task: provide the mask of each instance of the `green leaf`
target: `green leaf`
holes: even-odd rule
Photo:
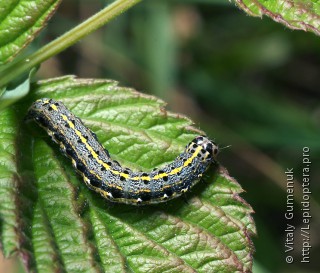
[[[0,111],[11,104],[12,104],[28,94],[28,93],[30,89],[30,83],[33,76],[37,70],[36,68],[33,68],[27,76],[25,80],[24,80],[16,86],[12,88],[6,88],[4,87],[0,89]]]
[[[320,36],[320,8],[319,1],[306,0],[304,1],[296,0],[292,1],[274,0],[271,1],[267,0],[254,1],[250,0],[236,0],[237,5],[247,13],[252,16],[257,16],[262,17],[263,15],[267,15],[275,21],[283,24],[288,27],[292,29],[297,29],[307,31],[311,31]]]
[[[24,48],[33,40],[51,17],[54,12],[57,8],[61,0],[38,0],[34,1],[22,0],[11,0],[7,1],[0,1],[0,65],[10,61]]]
[[[142,94],[128,88],[119,87],[115,81],[101,80],[77,79],[71,77],[64,77],[40,82],[32,86],[32,93],[13,109],[5,109],[0,116],[0,126],[4,128],[0,133],[0,165],[1,169],[0,190],[0,226],[2,246],[6,257],[16,251],[21,255],[29,271],[42,272],[251,272],[253,248],[250,236],[256,232],[251,214],[253,209],[238,195],[243,191],[238,183],[228,175],[227,171],[221,166],[213,167],[208,171],[206,179],[193,188],[186,196],[163,204],[141,207],[109,203],[97,194],[87,188],[74,171],[69,160],[60,153],[58,148],[43,131],[34,123],[26,125],[22,121],[30,104],[36,99],[46,97],[60,100],[91,129],[96,133],[100,141],[109,151],[112,157],[124,165],[132,168],[146,171],[172,161],[184,148],[188,142],[201,132],[193,127],[191,121],[186,117],[166,111],[164,102],[154,97]]]

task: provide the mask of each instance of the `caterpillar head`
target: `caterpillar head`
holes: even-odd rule
[[[197,146],[201,146],[202,148],[201,152],[202,152],[205,159],[212,161],[216,160],[216,158],[219,152],[219,148],[217,144],[214,142],[210,140],[205,136],[197,136],[192,142],[196,144]]]

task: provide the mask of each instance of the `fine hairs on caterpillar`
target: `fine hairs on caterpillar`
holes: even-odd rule
[[[204,136],[197,136],[188,144],[183,152],[171,163],[148,173],[144,172],[137,172],[123,167],[117,162],[111,159],[109,153],[99,142],[95,134],[83,124],[81,120],[68,110],[63,103],[47,98],[42,98],[33,103],[28,112],[27,119],[34,119],[39,125],[45,129],[54,142],[58,143],[61,151],[71,160],[73,166],[82,177],[87,186],[91,189],[99,193],[108,200],[114,202],[136,205],[154,204],[167,201],[177,197],[186,192],[198,182],[212,162],[214,162],[219,150],[217,145]]]

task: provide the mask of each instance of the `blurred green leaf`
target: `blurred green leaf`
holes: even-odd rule
[[[266,92],[258,92],[254,90],[242,90],[238,87],[215,78],[205,71],[200,69],[193,72],[186,81],[193,89],[197,89],[195,96],[201,98],[203,102],[202,107],[209,109],[214,106],[215,112],[224,117],[224,120],[228,127],[238,131],[238,132],[252,143],[265,147],[272,147],[283,148],[289,146],[305,145],[306,143],[315,150],[320,150],[318,138],[319,134],[319,130],[310,118],[310,114],[304,109],[278,96],[267,95]],[[225,140],[234,137],[227,132],[224,136],[219,136]],[[224,115],[227,111],[230,115]],[[218,134],[222,134],[221,130]]]
[[[257,16],[262,17],[263,15],[267,15],[275,21],[283,24],[292,29],[297,29],[307,31],[311,31],[320,36],[320,25],[319,2],[317,1],[308,0],[302,1],[298,0],[290,1],[279,1],[275,0],[271,1],[265,0],[258,1],[246,0],[236,0],[237,5],[241,8],[247,13],[253,16]]]
[[[57,8],[61,0],[41,0],[31,1],[25,0],[21,1],[17,0],[11,0],[7,1],[0,1],[0,54],[0,65],[10,61],[24,48],[33,40],[51,17],[54,12]]]
[[[181,198],[159,205],[140,207],[108,203],[95,193],[87,189],[71,167],[71,163],[58,151],[58,147],[41,131],[41,136],[33,130],[39,131],[37,124],[23,125],[22,120],[31,102],[37,98],[48,97],[61,100],[95,132],[104,146],[108,148],[112,157],[124,164],[133,168],[147,170],[172,161],[192,138],[199,133],[188,118],[166,111],[164,102],[154,97],[145,95],[128,88],[118,87],[117,82],[104,80],[76,79],[72,77],[64,77],[40,82],[32,86],[33,93],[16,107],[4,110],[0,117],[0,125],[3,129],[0,133],[0,165],[1,169],[0,190],[0,226],[2,246],[6,257],[18,250],[29,271],[46,272],[245,272],[251,272],[253,248],[250,237],[256,230],[251,216],[252,208],[238,195],[243,191],[238,183],[230,177],[222,166],[210,169],[207,174],[209,176],[186,195],[187,202]]]
[[[11,87],[5,88],[7,87],[0,88],[4,91],[0,91],[0,111],[9,105],[12,104],[27,95],[30,89],[30,83],[33,76],[37,70],[36,68],[33,68],[23,81],[19,83],[15,86],[12,89]]]

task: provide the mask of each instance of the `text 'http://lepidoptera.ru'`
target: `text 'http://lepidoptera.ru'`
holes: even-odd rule
[[[188,144],[183,152],[171,163],[148,173],[144,172],[136,172],[122,166],[116,161],[112,160],[108,152],[99,142],[96,135],[84,125],[82,121],[67,109],[65,105],[61,102],[46,98],[42,98],[34,102],[28,111],[26,120],[34,119],[39,125],[45,129],[54,142],[58,143],[61,151],[70,158],[75,169],[82,177],[86,185],[91,189],[99,193],[108,200],[114,202],[138,205],[154,204],[167,201],[177,197],[188,191],[192,187],[202,178],[203,174],[216,159],[219,149],[217,145],[204,136],[197,136]]]

